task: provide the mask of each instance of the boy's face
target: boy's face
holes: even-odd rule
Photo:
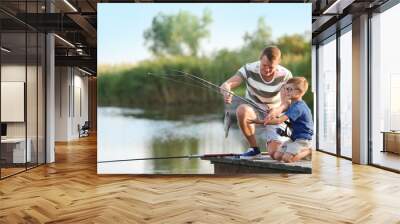
[[[291,83],[287,84],[284,87],[289,99],[294,100],[301,98],[303,94],[302,94],[301,90]]]

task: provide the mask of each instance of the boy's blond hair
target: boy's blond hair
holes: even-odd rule
[[[302,96],[307,92],[308,88],[308,81],[303,77],[292,77],[294,78],[290,78],[287,82],[287,84],[291,84],[293,85],[300,90]]]

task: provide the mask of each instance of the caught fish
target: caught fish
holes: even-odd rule
[[[227,139],[229,132],[230,127],[231,125],[231,119],[230,114],[227,110],[225,113],[224,122],[225,139],[226,137]]]

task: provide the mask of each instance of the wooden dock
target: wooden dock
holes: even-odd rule
[[[312,166],[310,160],[303,160],[293,163],[285,163],[277,161],[272,159],[266,155],[261,156],[261,157],[253,159],[243,158],[231,156],[202,158],[203,160],[207,160],[211,162],[214,166],[214,174],[230,174],[253,173],[293,173],[312,174]]]

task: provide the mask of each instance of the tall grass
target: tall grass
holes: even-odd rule
[[[174,76],[177,74],[176,70],[180,70],[200,77],[219,85],[236,73],[239,68],[245,64],[258,60],[259,50],[244,49],[235,51],[225,50],[221,50],[208,57],[180,56],[159,57],[155,59],[143,61],[133,65],[111,66],[99,66],[98,87],[98,101],[100,106],[129,106],[142,107],[160,105],[178,106],[184,104],[212,104],[221,102],[221,96],[214,91],[203,88],[192,80]],[[311,53],[308,45],[304,45],[303,51],[292,53],[282,51],[282,60],[281,64],[289,69],[294,76],[303,76],[307,78],[311,85]],[[311,91],[309,90],[304,98],[308,105],[312,108],[313,102]],[[243,96],[245,87],[243,86],[235,91]],[[150,73],[157,76],[148,75]]]

